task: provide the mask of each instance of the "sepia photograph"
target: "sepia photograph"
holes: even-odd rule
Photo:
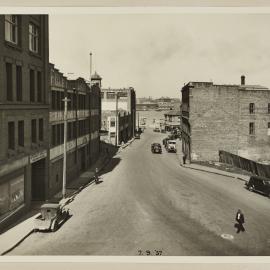
[[[170,257],[209,256],[213,257],[270,256],[270,91],[270,37],[269,32],[270,10],[220,9],[164,9],[68,8],[0,9],[0,254],[5,257],[74,256]]]

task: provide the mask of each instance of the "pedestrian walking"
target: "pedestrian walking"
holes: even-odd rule
[[[237,233],[241,232],[240,231],[244,232],[245,230],[244,225],[243,227],[244,222],[245,224],[244,215],[240,209],[239,208],[236,214],[236,218],[235,218],[237,222],[235,225],[235,226],[237,229]]]
[[[183,157],[183,164],[186,164],[186,154],[184,154]]]
[[[95,177],[95,182],[97,185],[99,181],[98,172],[98,168],[95,169],[95,174],[94,179]]]

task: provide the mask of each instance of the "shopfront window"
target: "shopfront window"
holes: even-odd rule
[[[24,203],[24,175],[21,175],[14,178],[9,181],[0,184],[0,219],[4,215],[14,210]]]

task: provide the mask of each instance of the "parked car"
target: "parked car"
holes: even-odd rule
[[[152,153],[160,153],[161,155],[162,151],[162,148],[160,144],[161,143],[152,143],[151,145],[151,149]]]
[[[160,132],[160,128],[156,128],[158,127],[154,128],[154,130],[152,131],[156,132]]]
[[[69,210],[65,208],[57,203],[47,203],[42,205],[40,211],[40,215],[37,216],[35,220],[35,229],[41,231],[56,231],[69,217]]]
[[[140,139],[140,133],[138,132],[136,132],[134,138],[136,139]]]
[[[270,197],[270,179],[264,177],[256,176],[251,176],[248,182],[245,184],[247,189],[251,191],[254,191],[265,195],[269,197]]]

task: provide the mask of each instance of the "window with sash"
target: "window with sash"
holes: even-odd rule
[[[38,53],[39,51],[39,28],[35,25],[31,23],[29,25],[29,50],[35,53]]]
[[[5,40],[12,43],[17,44],[18,44],[18,16],[16,15],[5,15]]]

